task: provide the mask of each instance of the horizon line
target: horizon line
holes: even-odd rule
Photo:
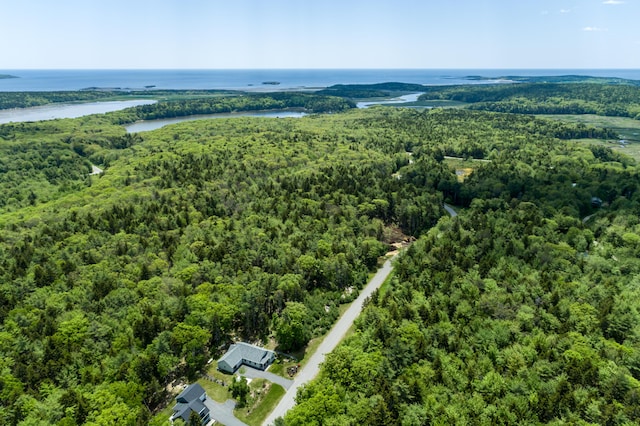
[[[601,67],[555,67],[551,68],[547,67],[428,67],[424,68],[420,67],[385,67],[377,68],[367,67],[359,68],[355,67],[335,68],[330,67],[322,68],[285,67],[279,68],[256,68],[252,67],[246,68],[174,68],[89,68],[82,67],[64,68],[50,68],[29,67],[25,68],[0,68],[0,71],[108,71],[351,71],[401,71],[406,70],[411,71],[434,70],[640,70],[640,68],[628,67],[613,68]]]

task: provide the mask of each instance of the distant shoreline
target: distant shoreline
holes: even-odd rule
[[[587,75],[598,78],[633,80],[640,80],[640,70],[560,69],[551,70],[531,69],[500,69],[496,70],[480,69],[447,69],[355,70],[351,69],[323,70],[279,70],[275,69],[259,70],[36,70],[30,69],[20,70],[2,69],[0,75],[20,76],[16,78],[0,80],[0,92],[29,92],[74,91],[84,88],[131,88],[147,90],[224,90],[243,91],[268,90],[302,90],[310,88],[324,88],[339,84],[346,85],[363,85],[387,82],[400,82],[425,85],[487,84],[485,80],[498,79],[505,76],[521,76],[525,78],[537,77],[541,79],[557,78],[559,76],[572,76]],[[279,85],[264,85],[263,82],[279,82]]]
[[[7,74],[0,74],[0,79],[12,79],[19,78],[18,76]]]

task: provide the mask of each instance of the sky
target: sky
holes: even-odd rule
[[[640,0],[243,0],[0,0],[0,69],[159,69],[414,68],[640,68]]]

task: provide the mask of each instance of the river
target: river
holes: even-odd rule
[[[362,102],[358,102],[357,105],[358,108],[366,108],[373,105],[388,104],[399,104],[411,102],[416,102],[422,93],[416,93],[410,94],[405,95],[389,100],[370,101]]]
[[[135,133],[149,131],[158,129],[168,125],[188,121],[222,118],[251,117],[284,118],[298,118],[307,114],[303,112],[282,110],[283,111],[255,111],[247,112],[227,113],[211,114],[195,115],[180,117],[165,119],[149,120],[141,121],[125,126],[128,133]]]
[[[89,102],[85,103],[59,103],[27,108],[20,108],[4,110],[0,110],[0,124],[15,122],[27,122],[67,118],[76,118],[93,114],[98,114],[116,111],[135,106],[153,104],[156,100],[127,100],[123,101]],[[307,115],[303,112],[282,110],[284,111],[251,111],[234,113],[194,115],[164,119],[141,121],[125,126],[128,133],[134,133],[155,130],[168,125],[188,121],[218,118],[253,117],[282,118],[298,118]],[[373,105],[382,104],[400,104],[408,102],[415,102],[421,93],[415,93],[398,97],[394,99],[363,102],[357,102],[357,108],[366,108]]]
[[[247,117],[258,117],[281,118],[291,117],[298,118],[306,115],[306,113],[294,111],[260,111],[258,112],[243,112],[224,114],[218,114],[196,115],[166,119],[150,120],[142,121],[125,126],[128,133],[134,133],[155,130],[163,127],[167,125],[179,123],[185,121],[201,120],[205,119],[220,118]],[[383,100],[357,103],[357,108],[366,108],[373,105],[384,104],[400,104],[410,102],[415,102],[422,93],[414,93],[405,95],[389,100]]]
[[[128,100],[124,101],[112,101],[98,102],[76,103],[59,103],[27,108],[20,108],[0,110],[0,124],[15,122],[25,122],[67,118],[76,118],[93,114],[100,114],[120,110],[131,107],[152,104],[156,102],[155,100]]]

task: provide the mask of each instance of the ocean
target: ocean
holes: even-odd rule
[[[0,70],[0,74],[13,75],[20,78],[0,79],[0,91],[53,91],[76,90],[91,88],[116,88],[124,90],[149,88],[158,89],[224,89],[237,90],[315,88],[325,87],[335,84],[365,84],[387,82],[399,82],[432,85],[465,84],[482,84],[482,81],[467,80],[467,76],[480,76],[492,78],[507,76],[534,76],[585,75],[601,77],[616,77],[636,80],[640,80],[640,70],[636,69],[448,69],[336,69],[294,70],[288,69],[270,70]],[[264,85],[263,82],[278,82],[278,85]]]

